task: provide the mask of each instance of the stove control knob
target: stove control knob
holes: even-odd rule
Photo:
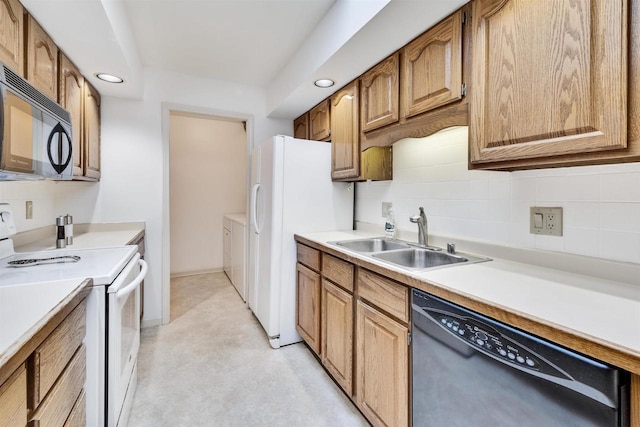
[[[534,360],[533,360],[529,358],[526,359],[526,364],[531,367],[534,367],[535,365],[535,364]]]
[[[516,360],[520,363],[524,363],[525,361],[524,357],[523,357],[519,355],[516,358]]]
[[[505,349],[500,348],[498,351],[500,355],[504,357],[505,356],[507,355],[507,351],[503,350]]]
[[[508,358],[512,360],[514,360],[516,358],[515,354],[514,354],[510,352],[507,355]]]

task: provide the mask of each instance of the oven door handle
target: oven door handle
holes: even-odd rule
[[[130,293],[136,289],[136,288],[144,279],[148,270],[148,265],[144,260],[140,259],[137,261],[141,268],[140,272],[132,282],[123,288],[117,290],[116,295],[116,299],[119,301],[127,297]]]

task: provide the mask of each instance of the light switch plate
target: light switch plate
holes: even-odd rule
[[[562,207],[530,207],[530,233],[532,234],[556,236],[563,236],[563,226],[562,215],[563,211]]]

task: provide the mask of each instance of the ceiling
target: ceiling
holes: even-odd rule
[[[237,83],[266,90],[267,110],[271,117],[295,118],[463,4],[464,0],[91,0],[22,0],[23,4],[102,95],[132,98],[142,98],[145,66],[169,70],[184,74]],[[123,76],[125,83],[117,85],[101,82],[93,76],[100,71]],[[312,83],[318,77],[328,77],[336,81],[336,87],[329,89],[317,89]]]

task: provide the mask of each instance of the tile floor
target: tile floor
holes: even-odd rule
[[[173,279],[171,285],[171,324],[143,329],[138,364],[138,386],[129,420],[129,427],[196,426],[319,426],[367,426],[367,422],[328,376],[304,344],[295,344],[276,350],[271,349],[262,328],[231,285],[224,272]]]

